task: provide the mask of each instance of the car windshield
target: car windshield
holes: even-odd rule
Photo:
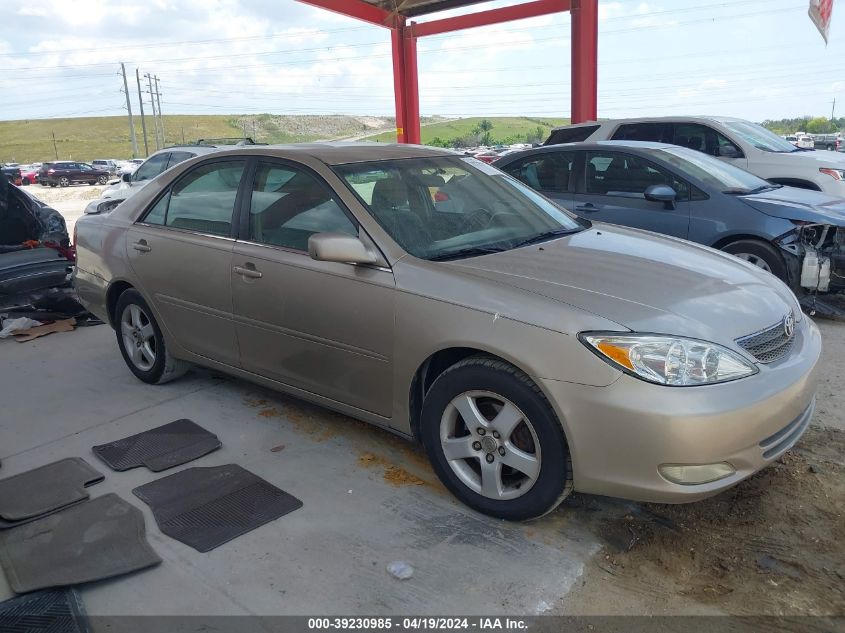
[[[698,179],[710,186],[722,192],[739,194],[773,188],[772,184],[752,174],[730,164],[717,159],[701,152],[679,147],[668,147],[654,151],[656,155],[677,168],[683,173]]]
[[[763,151],[788,153],[799,151],[794,145],[765,128],[759,125],[746,121],[731,121],[724,123],[728,128],[742,137],[746,142]]]
[[[403,249],[417,257],[430,260],[456,259],[506,250],[581,230],[584,226],[566,212],[518,181],[473,157],[440,157],[391,160],[343,165],[335,169],[378,222]]]

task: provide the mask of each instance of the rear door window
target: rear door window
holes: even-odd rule
[[[572,177],[576,156],[576,152],[545,152],[516,162],[506,166],[502,169],[536,190],[560,193],[567,193],[570,189],[570,183],[574,184]]]
[[[664,122],[643,122],[641,123],[630,123],[620,125],[613,134],[611,140],[623,140],[653,142],[671,142],[672,124]]]
[[[579,142],[587,140],[595,131],[599,129],[600,125],[587,125],[575,127],[571,127],[553,130],[549,138],[543,145],[548,145]]]
[[[227,236],[231,234],[232,218],[240,182],[245,166],[245,160],[230,160],[199,165],[179,179],[158,201],[147,213],[142,222],[149,224],[155,224],[212,235]]]

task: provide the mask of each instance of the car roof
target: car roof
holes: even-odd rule
[[[335,165],[385,160],[444,156],[449,157],[462,156],[452,151],[419,145],[367,142],[345,142],[339,141],[273,145],[250,145],[218,148],[214,151],[222,151],[227,154],[260,155],[294,158],[298,156],[314,158],[328,165]]]
[[[733,117],[701,115],[682,116],[644,117],[594,120],[573,124],[556,127],[551,131],[587,126],[627,123],[668,122],[708,122],[716,121],[724,123],[733,122],[749,122],[744,119]]]

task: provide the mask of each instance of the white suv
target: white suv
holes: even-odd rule
[[[801,149],[758,124],[737,118],[694,116],[593,121],[554,129],[545,145],[588,141],[617,140],[661,142],[684,146],[710,154],[744,169],[773,183],[822,191],[845,198],[845,154]]]

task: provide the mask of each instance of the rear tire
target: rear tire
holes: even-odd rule
[[[108,179],[107,176],[102,175],[98,178],[97,182],[101,185],[104,185],[108,183]]]
[[[776,276],[785,283],[789,284],[786,265],[781,255],[771,244],[758,240],[740,240],[722,247],[723,251],[734,255]]]
[[[563,429],[544,394],[525,373],[501,360],[483,356],[473,356],[453,365],[435,380],[424,399],[421,418],[421,437],[434,470],[445,486],[462,502],[480,512],[499,518],[518,521],[537,518],[553,510],[573,489],[571,461]]]
[[[59,185],[62,187],[67,187],[71,184],[69,179],[66,177],[61,177],[59,180]]]
[[[190,366],[187,362],[175,358],[167,351],[165,340],[149,306],[140,294],[135,289],[128,289],[122,293],[118,299],[112,320],[116,333],[118,345],[125,362],[134,375],[144,382],[151,384],[163,384],[182,376]]]

